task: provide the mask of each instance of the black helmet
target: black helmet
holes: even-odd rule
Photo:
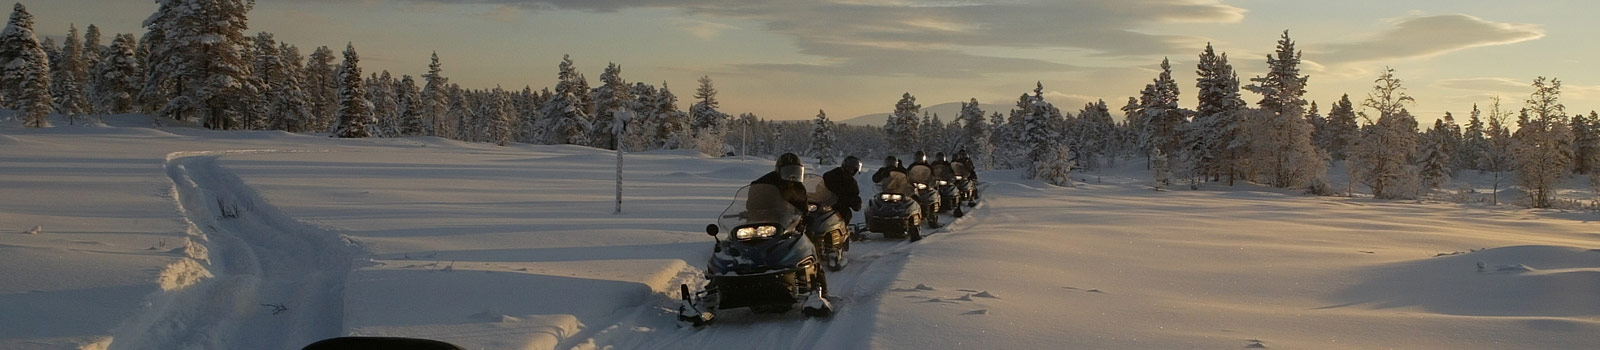
[[[896,166],[900,162],[893,156],[887,156],[884,161],[884,167],[892,167]]]
[[[916,151],[914,155],[914,163],[917,162],[925,162],[927,161],[927,157],[925,152],[923,151]]]
[[[944,162],[948,160],[946,156],[943,152],[937,152],[935,157],[936,161]]]
[[[803,166],[798,156],[792,153],[785,153],[778,158],[776,168],[781,178],[791,181],[802,181],[804,174]]]
[[[862,166],[860,161],[857,157],[853,156],[847,156],[843,161],[840,167],[853,174],[858,174]]]

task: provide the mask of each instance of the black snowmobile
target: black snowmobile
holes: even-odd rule
[[[839,200],[826,186],[821,176],[807,173],[803,181],[808,193],[808,211],[805,215],[806,234],[818,250],[818,254],[829,271],[838,271],[844,268],[848,261],[845,254],[849,247],[852,229],[832,207]]]
[[[727,236],[718,239],[706,269],[707,283],[701,291],[692,294],[687,284],[679,285],[683,303],[679,308],[679,319],[700,326],[712,321],[715,311],[747,307],[755,313],[783,313],[800,304],[804,315],[814,317],[830,316],[832,308],[826,297],[826,279],[816,249],[801,228],[802,213],[784,200],[776,186],[765,184],[753,184],[740,188],[730,206],[719,216],[718,223],[706,226],[708,235],[718,238],[719,226],[728,230]]]
[[[956,217],[962,217],[964,213],[960,204],[959,191],[955,179],[955,172],[951,163],[935,163],[931,166],[932,170],[933,184],[937,189],[940,198],[939,209],[940,213],[953,211],[952,215]]]
[[[886,238],[897,239],[908,237],[912,241],[920,240],[922,236],[920,230],[923,220],[923,212],[916,198],[916,192],[906,173],[890,172],[887,177],[876,184],[880,192],[870,200],[866,216],[866,231],[883,233]]]
[[[976,194],[977,182],[973,179],[973,175],[971,165],[957,161],[950,164],[954,172],[954,184],[956,189],[957,197],[956,201],[957,206],[964,205],[970,207],[975,206],[977,199]]]
[[[937,213],[941,212],[941,204],[942,200],[933,175],[932,167],[924,164],[914,164],[906,171],[912,185],[916,190],[917,198],[921,205],[921,212],[926,214],[926,222],[930,228],[936,228],[940,226]]]

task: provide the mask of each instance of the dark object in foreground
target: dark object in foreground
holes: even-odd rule
[[[465,350],[464,348],[445,342],[434,340],[412,338],[390,337],[339,337],[322,340],[306,346],[302,350],[359,350],[373,349],[396,350]]]

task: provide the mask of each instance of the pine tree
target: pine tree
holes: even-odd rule
[[[1531,207],[1537,208],[1550,208],[1554,203],[1556,186],[1571,173],[1573,161],[1571,157],[1572,134],[1568,127],[1564,106],[1560,101],[1561,80],[1540,76],[1532,84],[1534,91],[1526,102],[1525,116],[1526,122],[1515,132],[1512,150],[1520,184],[1527,190]]]
[[[100,114],[116,114],[129,113],[135,110],[136,98],[144,77],[134,52],[137,45],[132,34],[120,34],[115,36],[111,44],[101,54],[93,70],[93,83],[89,92],[94,111]]]
[[[82,47],[84,67],[83,76],[79,77],[81,81],[85,84],[87,90],[91,89],[99,83],[94,73],[94,68],[98,65],[107,46],[101,44],[102,34],[96,25],[90,24],[85,31]]]
[[[55,104],[55,110],[64,116],[70,125],[75,125],[79,116],[87,114],[90,107],[84,92],[84,82],[87,77],[87,67],[82,45],[76,26],[71,26],[57,62],[52,63],[51,94]]]
[[[634,99],[631,88],[621,76],[621,67],[614,63],[610,63],[600,78],[603,84],[594,90],[591,95],[596,107],[593,120],[594,127],[590,131],[591,146],[598,148],[614,150],[621,146],[620,140],[615,140],[611,130],[616,111],[627,107]]]
[[[1458,168],[1467,169],[1485,170],[1482,166],[1482,159],[1490,147],[1486,132],[1486,127],[1482,119],[1482,112],[1475,103],[1469,115],[1468,123],[1463,132],[1463,142],[1455,158],[1458,162]]]
[[[1372,189],[1374,197],[1382,199],[1406,198],[1415,195],[1419,181],[1417,171],[1411,164],[1417,150],[1417,121],[1405,108],[1406,104],[1415,102],[1405,91],[1399,79],[1394,77],[1394,69],[1387,68],[1375,82],[1374,90],[1363,104],[1376,110],[1380,116],[1376,123],[1363,128],[1361,138],[1351,155],[1359,178]]]
[[[489,101],[484,105],[485,117],[489,120],[488,141],[501,146],[508,145],[512,140],[512,136],[518,128],[518,119],[509,93],[497,87],[489,95]]]
[[[0,86],[4,92],[5,107],[16,110],[15,115],[19,116],[25,126],[39,128],[51,126],[46,118],[50,111],[52,102],[49,92],[51,82],[49,60],[42,44],[38,42],[33,31],[33,17],[22,4],[17,3],[4,30],[0,34],[0,62],[7,62],[0,66],[0,81],[5,81]]]
[[[657,115],[651,118],[657,120],[654,140],[659,143],[661,148],[675,149],[687,146],[676,142],[677,135],[687,135],[690,129],[689,116],[677,107],[677,97],[670,90],[667,84],[664,82],[656,97],[653,110]]]
[[[824,166],[833,165],[836,163],[835,157],[837,140],[834,130],[835,126],[833,121],[829,120],[824,111],[819,110],[819,113],[812,123],[813,127],[811,135],[811,142],[808,154],[817,159],[817,163]]]
[[[373,111],[376,122],[374,130],[368,130],[376,137],[395,137],[399,132],[400,122],[397,92],[395,90],[395,81],[390,73],[386,70],[368,77],[365,87],[367,91],[368,100],[372,103]]]
[[[916,103],[916,98],[907,92],[896,102],[894,111],[888,118],[883,129],[885,133],[885,141],[889,147],[889,154],[894,155],[908,155],[914,152],[920,144],[921,136],[917,128],[918,124],[917,117],[922,107]]]
[[[1227,174],[1232,182],[1238,164],[1246,153],[1246,142],[1240,142],[1239,136],[1243,127],[1242,118],[1245,104],[1241,97],[1238,78],[1227,58],[1226,53],[1216,54],[1209,43],[1206,50],[1201,53],[1197,70],[1197,88],[1198,100],[1194,121],[1183,129],[1183,151],[1193,168],[1187,169],[1190,175],[1219,179],[1221,175]]]
[[[169,84],[175,97],[162,106],[158,113],[182,120],[199,120],[212,129],[236,129],[241,127],[240,118],[249,104],[241,102],[251,93],[244,84],[248,79],[249,67],[242,54],[248,40],[243,33],[247,26],[247,14],[255,3],[249,0],[159,0],[160,7],[145,23],[146,27],[161,35],[161,39],[151,43],[151,63],[147,65],[147,70],[160,72],[155,84]]]
[[[397,86],[400,121],[399,136],[404,137],[425,135],[427,128],[422,116],[426,106],[421,96],[415,81],[410,75],[403,75]]]
[[[1312,131],[1304,116],[1306,102],[1303,97],[1308,76],[1300,75],[1298,66],[1301,59],[1301,51],[1296,51],[1286,29],[1281,37],[1274,55],[1269,55],[1267,61],[1269,70],[1267,75],[1250,79],[1253,83],[1245,88],[1263,96],[1258,105],[1262,111],[1259,128],[1250,133],[1252,137],[1251,148],[1255,155],[1252,162],[1260,165],[1272,185],[1281,188],[1299,186],[1306,186],[1318,192],[1325,185],[1322,180],[1327,166],[1324,155],[1320,154],[1312,142]]]
[[[1148,99],[1142,103],[1143,111],[1146,117],[1148,129],[1145,133],[1149,139],[1147,143],[1150,147],[1161,148],[1162,152],[1170,158],[1176,155],[1181,143],[1181,130],[1185,121],[1182,113],[1178,106],[1179,96],[1178,86],[1171,76],[1171,67],[1169,62],[1165,57],[1160,65],[1162,71],[1149,86]]]
[[[1436,120],[1435,125],[1424,134],[1420,143],[1418,164],[1419,170],[1419,178],[1424,189],[1438,188],[1451,177],[1452,173],[1451,165],[1453,161],[1451,158],[1453,153],[1449,146],[1450,130],[1444,120]]]
[[[692,131],[698,134],[703,131],[711,135],[720,136],[724,124],[729,116],[717,110],[719,103],[716,99],[717,90],[713,87],[712,80],[707,76],[703,76],[698,80],[699,86],[694,96],[698,101],[691,105],[689,113],[692,119],[691,124]],[[720,142],[720,138],[714,141],[706,142]]]
[[[367,98],[367,92],[364,88],[362,74],[359,64],[359,57],[354,48],[353,43],[349,43],[343,54],[344,60],[339,67],[338,74],[339,91],[337,128],[334,133],[339,138],[364,138],[372,136],[369,129],[376,121],[373,114],[372,105]]]
[[[1329,110],[1327,125],[1324,132],[1320,135],[1319,144],[1324,145],[1332,160],[1345,160],[1349,158],[1349,154],[1355,140],[1359,135],[1360,130],[1353,105],[1347,93]]]
[[[583,85],[569,56],[564,55],[562,61],[558,66],[558,80],[554,97],[543,106],[543,124],[539,127],[545,133],[544,142],[550,144],[569,144],[588,145],[590,132],[593,128],[592,121],[583,106],[583,101],[577,96],[582,95],[587,96],[589,92]]]
[[[1596,174],[1600,167],[1600,131],[1596,128],[1600,121],[1600,114],[1592,111],[1587,116],[1581,113],[1572,116],[1569,128],[1572,134],[1573,146],[1571,151],[1574,167],[1573,173],[1587,175]]]
[[[312,115],[310,126],[311,130],[324,132],[329,131],[335,127],[335,116],[338,109],[338,92],[340,87],[334,52],[326,46],[320,46],[314,50],[310,56],[305,68],[305,74],[302,86],[307,94],[307,99]]]
[[[451,134],[451,124],[446,121],[446,114],[449,104],[449,98],[445,90],[449,80],[441,75],[442,67],[438,56],[435,51],[431,56],[428,72],[421,76],[425,83],[420,93],[421,101],[421,115],[426,126],[426,134],[432,136],[443,136]]]

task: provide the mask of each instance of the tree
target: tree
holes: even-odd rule
[[[423,136],[428,128],[421,114],[427,108],[411,75],[403,75],[397,86],[398,96],[398,105],[400,109],[400,121],[399,136]]]
[[[1328,153],[1332,160],[1345,160],[1349,158],[1349,154],[1354,142],[1359,135],[1360,129],[1354,107],[1346,93],[1331,108],[1327,118],[1327,125],[1322,133],[1318,134],[1318,142]]]
[[[512,141],[512,137],[517,127],[518,118],[513,107],[510,94],[497,86],[489,95],[482,114],[487,118],[489,123],[488,132],[488,141],[501,146],[507,145]]]
[[[21,3],[14,5],[14,10],[4,30],[0,34],[0,62],[7,62],[0,66],[0,80],[6,83],[0,85],[3,90],[6,107],[17,110],[15,115],[20,116],[25,126],[39,128],[51,126],[46,118],[51,109],[50,82],[50,69],[48,57],[33,31],[33,17]]]
[[[376,121],[373,114],[372,105],[367,98],[367,92],[364,88],[362,74],[359,65],[359,57],[354,48],[353,43],[349,43],[343,54],[344,59],[339,68],[339,79],[338,122],[335,136],[342,138],[363,138],[372,136],[369,129]]]
[[[135,110],[136,97],[144,78],[134,51],[137,46],[133,34],[120,34],[115,36],[110,45],[101,53],[91,75],[94,82],[90,87],[89,96],[96,112],[102,114],[116,114],[129,113]]]
[[[1414,195],[1419,181],[1417,171],[1411,164],[1417,150],[1417,121],[1405,108],[1406,104],[1415,102],[1404,90],[1399,78],[1395,78],[1393,68],[1386,68],[1375,81],[1375,86],[1363,105],[1376,110],[1380,116],[1377,122],[1362,129],[1362,138],[1353,153],[1358,175],[1372,190],[1374,197],[1384,199],[1404,198]]]
[[[1425,133],[1421,139],[1418,160],[1420,182],[1423,190],[1437,188],[1452,176],[1453,152],[1450,143],[1450,126],[1442,119],[1436,121],[1434,126]]]
[[[1600,169],[1600,127],[1600,115],[1592,110],[1587,116],[1581,113],[1572,116],[1569,128],[1572,135],[1573,145],[1571,153],[1574,167],[1574,173],[1578,174],[1593,175]]]
[[[544,142],[550,144],[569,144],[588,145],[590,132],[593,126],[591,119],[583,107],[583,103],[578,94],[588,95],[587,88],[580,85],[580,78],[569,56],[564,55],[562,61],[558,66],[558,81],[555,92],[555,96],[542,107],[543,123],[539,129],[545,133]]]
[[[908,155],[914,152],[920,143],[921,137],[918,127],[919,123],[917,119],[921,106],[917,104],[914,96],[906,92],[896,104],[894,111],[888,118],[883,129],[885,133],[885,139],[891,155]]]
[[[627,107],[634,99],[631,88],[621,76],[621,66],[611,62],[601,76],[602,85],[594,90],[591,95],[596,107],[593,119],[594,126],[590,132],[591,146],[601,148],[614,150],[620,148],[622,143],[613,136],[611,126],[615,118],[614,114],[619,110]]]
[[[1297,51],[1286,29],[1278,43],[1276,53],[1268,56],[1268,74],[1250,79],[1253,83],[1245,89],[1263,95],[1258,104],[1262,112],[1260,128],[1252,133],[1252,150],[1255,154],[1254,163],[1259,164],[1275,187],[1307,186],[1317,192],[1324,184],[1322,178],[1326,170],[1325,156],[1319,152],[1312,142],[1312,131],[1304,116],[1306,102],[1303,97],[1309,76],[1300,75],[1298,66],[1301,59],[1301,52]]]
[[[1485,132],[1488,146],[1480,159],[1480,168],[1493,173],[1494,177],[1494,186],[1491,198],[1493,205],[1499,205],[1498,196],[1501,182],[1505,178],[1502,174],[1513,169],[1512,164],[1511,151],[1514,141],[1506,123],[1510,113],[1501,107],[1499,96],[1494,96],[1491,100],[1488,118],[1487,128]]]
[[[436,136],[453,135],[453,129],[446,119],[446,114],[449,104],[449,98],[445,90],[448,80],[440,74],[442,70],[438,56],[435,51],[431,56],[428,72],[421,76],[424,80],[424,85],[420,93],[421,100],[420,113],[426,127],[427,135]]]
[[[255,6],[252,0],[160,0],[158,10],[144,23],[146,27],[160,34],[161,38],[151,43],[151,61],[146,68],[158,73],[155,84],[169,84],[176,96],[161,107],[157,113],[181,120],[199,120],[208,128],[229,130],[241,127],[241,117],[249,106],[244,102],[252,93],[245,84],[249,77],[249,66],[242,54],[248,41],[243,32],[247,27],[247,13]]]
[[[1571,156],[1572,134],[1568,127],[1564,107],[1559,101],[1561,84],[1560,79],[1549,79],[1540,75],[1532,84],[1534,91],[1526,102],[1528,120],[1515,132],[1512,150],[1519,182],[1526,190],[1533,208],[1550,208],[1554,203],[1556,187],[1571,171],[1573,162]]]
[[[76,124],[78,117],[88,113],[90,107],[84,91],[84,83],[87,79],[87,73],[88,69],[80,38],[76,26],[71,26],[60,55],[56,63],[52,63],[51,94],[55,104],[55,110],[64,116],[70,125]]]
[[[1194,121],[1183,128],[1183,151],[1192,162],[1189,172],[1196,176],[1208,176],[1215,180],[1227,173],[1231,185],[1238,164],[1246,153],[1246,143],[1239,139],[1240,133],[1244,127],[1243,122],[1245,103],[1240,94],[1240,83],[1225,53],[1217,55],[1209,43],[1207,48],[1201,53],[1197,70],[1197,88],[1198,100]]]
[[[816,158],[819,165],[834,165],[836,162],[834,158],[836,151],[836,146],[837,142],[834,130],[834,122],[828,119],[824,111],[819,110],[819,113],[813,121],[813,130],[811,136],[811,144],[808,152],[811,156]]]
[[[1486,170],[1482,165],[1482,159],[1490,147],[1486,132],[1486,127],[1482,118],[1482,113],[1477,104],[1474,104],[1470,113],[1467,125],[1463,132],[1463,140],[1455,158],[1458,164],[1457,168],[1464,169]]]
[[[717,90],[713,87],[712,80],[707,76],[703,76],[698,80],[699,86],[694,96],[698,101],[691,105],[689,113],[691,120],[690,125],[691,131],[699,141],[701,151],[714,151],[720,155],[723,142],[724,122],[729,119],[728,115],[717,110],[719,104],[716,98]]]
[[[340,87],[336,67],[333,62],[335,58],[332,50],[324,45],[312,51],[305,69],[305,74],[302,86],[307,93],[307,99],[312,115],[310,126],[311,130],[327,132],[333,127],[335,113],[338,108],[338,91]]]
[[[1146,129],[1143,133],[1148,139],[1146,143],[1149,147],[1160,148],[1163,154],[1170,158],[1176,155],[1181,143],[1181,130],[1185,121],[1182,111],[1178,108],[1179,94],[1178,86],[1171,76],[1171,68],[1169,62],[1165,57],[1160,65],[1162,70],[1151,84],[1147,86],[1141,106],[1146,122]]]

